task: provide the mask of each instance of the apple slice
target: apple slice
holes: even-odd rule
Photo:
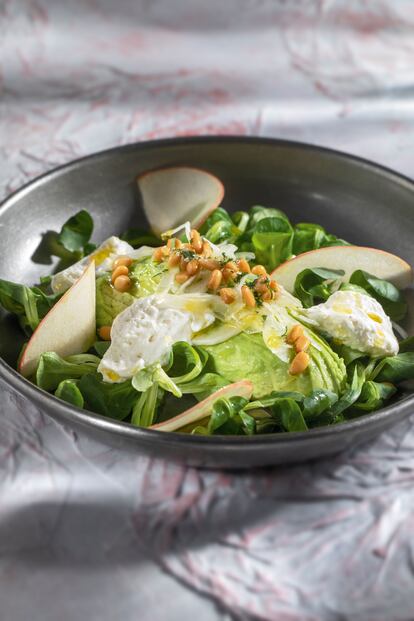
[[[95,273],[95,264],[93,260],[80,277],[62,297],[41,321],[31,337],[20,360],[19,371],[23,376],[28,377],[35,372],[41,355],[46,352],[52,351],[63,357],[87,351],[94,341],[96,334],[96,317],[95,298],[96,294]]]
[[[345,273],[343,280],[347,282],[354,271],[361,269],[377,277],[391,282],[401,290],[407,287],[412,283],[413,275],[411,266],[398,256],[381,250],[367,247],[349,246],[332,246],[303,253],[281,264],[272,272],[271,276],[293,294],[296,277],[303,269],[321,267],[331,269],[342,269]]]
[[[153,425],[149,428],[161,431],[176,431],[186,426],[201,420],[210,414],[215,401],[222,398],[229,398],[237,396],[243,397],[247,399],[251,398],[253,390],[253,384],[247,380],[242,380],[224,387],[220,389],[196,405],[171,419],[161,423]]]
[[[198,228],[213,210],[219,206],[224,196],[224,187],[221,181],[211,173],[197,168],[176,166],[149,171],[139,176],[137,180],[142,199],[143,208],[149,223],[153,231],[158,234],[178,226],[189,220],[194,228]]]

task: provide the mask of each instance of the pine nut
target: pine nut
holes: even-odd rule
[[[103,326],[98,329],[98,334],[101,339],[105,341],[110,341],[111,339],[111,326]]]
[[[220,289],[219,294],[221,298],[225,304],[230,304],[234,302],[236,298],[236,295],[234,290],[230,288],[224,288]]]
[[[199,262],[201,267],[210,271],[212,271],[219,268],[220,265],[218,261],[211,259],[200,258]]]
[[[207,258],[211,256],[212,253],[212,249],[210,245],[207,241],[204,241],[203,244],[202,254]]]
[[[192,276],[196,274],[199,270],[199,265],[197,260],[193,259],[188,262],[186,269],[187,274],[190,276]]]
[[[189,277],[187,273],[182,273],[184,272],[176,274],[175,279],[175,280],[178,284],[182,284],[187,281]]]
[[[242,298],[245,305],[251,308],[255,307],[256,305],[256,301],[253,293],[247,285],[243,285],[241,289]]]
[[[180,269],[182,272],[186,272],[187,262],[183,256],[181,256],[180,259]]]
[[[303,327],[299,324],[295,324],[289,331],[286,340],[289,343],[293,343],[300,337],[304,335]]]
[[[220,270],[216,269],[217,270],[213,270],[207,285],[208,289],[217,290],[220,285],[222,281],[222,273]]]
[[[250,266],[246,259],[242,258],[243,259],[239,259],[238,264],[238,269],[243,273],[250,273]]]
[[[114,261],[113,265],[113,269],[115,269],[120,266],[124,266],[128,267],[132,264],[133,260],[130,257],[126,256],[120,256]]]
[[[223,278],[225,281],[226,282],[232,281],[234,277],[237,274],[232,270],[231,270],[224,268],[222,271]]]
[[[122,275],[126,275],[127,276],[129,272],[128,267],[124,265],[120,265],[114,269],[112,273],[111,278],[112,283],[114,283],[117,277]]]
[[[267,290],[262,295],[262,300],[265,301],[271,301],[272,299],[272,295],[271,291]]]
[[[181,258],[179,254],[175,252],[172,252],[168,260],[168,267],[176,267],[180,262],[180,258]]]
[[[267,283],[265,279],[261,277],[256,280],[254,286],[255,290],[263,294],[269,291],[269,288]]]
[[[293,360],[292,360],[291,364],[289,368],[289,373],[292,375],[296,375],[300,374],[304,372],[308,366],[310,361],[309,355],[306,352],[302,351],[297,353]]]
[[[304,335],[302,336],[301,336],[296,340],[294,344],[296,352],[306,351],[309,347],[310,343],[309,339]]]
[[[191,242],[197,254],[201,253],[203,249],[203,242],[199,233],[195,228],[191,232]]]
[[[265,267],[262,265],[255,265],[251,270],[252,273],[256,275],[263,276],[267,276],[267,273]]]
[[[161,262],[162,261],[164,257],[163,253],[163,249],[161,246],[154,251],[152,256],[153,260],[157,262]]]
[[[237,273],[238,271],[238,267],[236,263],[232,261],[230,261],[225,264],[224,268],[234,272]]]
[[[126,275],[119,275],[115,280],[113,284],[114,284],[115,289],[119,291],[120,292],[125,292],[129,290],[131,286],[131,279]]]

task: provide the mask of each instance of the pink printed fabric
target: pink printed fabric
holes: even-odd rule
[[[7,620],[94,620],[257,619],[273,621],[413,621],[414,615],[414,418],[408,419],[369,444],[331,459],[309,464],[237,473],[199,471],[109,448],[54,422],[1,382],[0,457],[0,618]],[[68,2],[47,0],[4,0],[0,7],[0,194],[4,196],[39,174],[78,157],[113,146],[149,139],[200,134],[251,134],[286,138],[324,145],[376,160],[410,176],[414,175],[414,12],[412,4],[403,0],[370,2],[366,0],[297,1],[253,0],[201,1],[93,0]]]

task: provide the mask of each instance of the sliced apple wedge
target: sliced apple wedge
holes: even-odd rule
[[[153,231],[158,234],[178,226],[189,220],[194,228],[198,228],[213,210],[219,206],[224,196],[224,187],[221,181],[211,173],[200,169],[188,167],[181,167],[177,166],[150,171],[142,174],[137,179],[138,187],[141,194],[144,212]]]
[[[167,421],[150,426],[151,429],[156,429],[160,431],[176,431],[186,426],[201,420],[210,414],[214,403],[219,399],[224,398],[229,398],[237,396],[243,397],[247,399],[251,398],[253,390],[253,384],[247,380],[243,380],[224,387],[220,389],[193,407],[174,417]]]
[[[95,264],[93,260],[82,275],[62,297],[41,321],[31,337],[20,360],[19,371],[23,376],[28,377],[35,372],[41,355],[46,352],[52,351],[63,357],[87,351],[95,339],[96,333],[96,318],[95,297],[96,293],[95,274]]]
[[[354,271],[361,269],[377,277],[391,282],[400,289],[404,289],[412,283],[413,273],[411,266],[400,257],[384,251],[368,247],[350,246],[332,246],[311,251],[301,254],[296,257],[281,264],[272,272],[271,276],[292,294],[296,277],[303,269],[321,267],[331,269],[342,269],[345,273],[343,280],[347,282]]]

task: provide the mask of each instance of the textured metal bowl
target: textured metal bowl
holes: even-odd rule
[[[243,209],[259,204],[281,208],[294,220],[319,222],[330,231],[356,244],[378,247],[396,253],[414,265],[414,184],[408,179],[372,163],[333,151],[292,142],[257,138],[209,137],[158,141],[131,145],[96,154],[55,170],[34,181],[10,197],[0,209],[0,242],[1,254],[0,277],[31,284],[54,267],[38,248],[43,234],[50,230],[58,230],[66,219],[81,208],[89,210],[95,219],[94,240],[99,241],[130,226],[145,226],[135,182],[138,173],[160,166],[177,164],[197,166],[211,171],[223,180],[226,190],[224,206],[230,210]],[[0,322],[0,375],[13,387],[53,418],[112,445],[203,466],[235,468],[298,461],[334,453],[374,436],[414,410],[414,393],[405,389],[389,407],[344,424],[298,433],[250,437],[205,437],[165,433],[141,429],[72,407],[30,384],[14,370],[22,339],[16,322],[10,317],[3,316]]]

